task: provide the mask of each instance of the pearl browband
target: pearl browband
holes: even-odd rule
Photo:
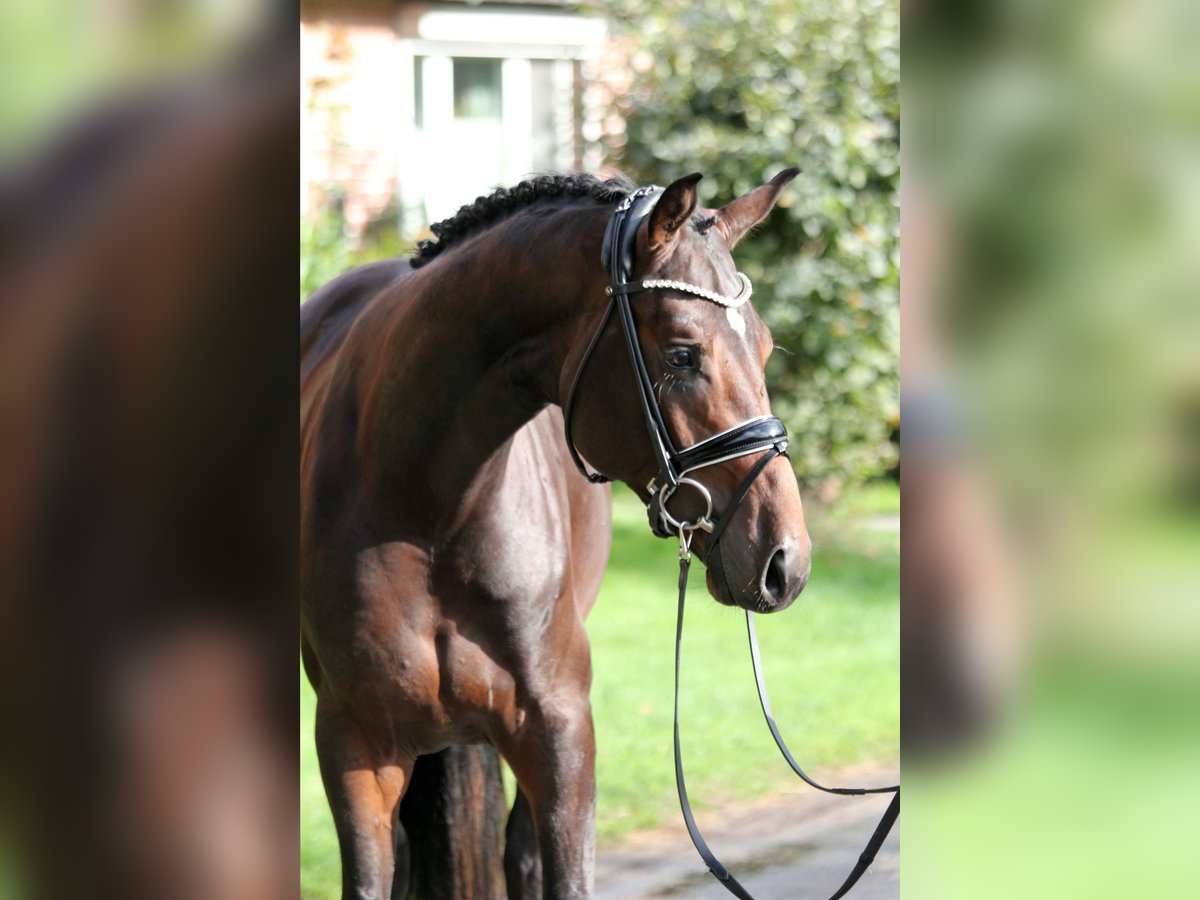
[[[666,289],[689,293],[728,308],[737,308],[746,303],[752,296],[752,285],[745,273],[737,272],[741,285],[739,292],[733,296],[722,295],[708,289],[683,281],[667,279],[651,279],[624,286],[626,289],[622,293],[630,293],[641,290]],[[612,294],[612,289],[608,288],[607,293]]]

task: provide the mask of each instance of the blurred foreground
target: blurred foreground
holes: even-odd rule
[[[5,725],[0,784],[0,896],[261,898],[297,895],[294,559],[294,334],[297,77],[291,27],[278,39],[261,28],[270,10],[261,5],[107,5],[21,2],[5,5],[0,110],[0,507],[0,703]]]
[[[1200,870],[1193,846],[1200,829],[1200,771],[1195,764],[1200,722],[1200,431],[1200,167],[1199,15],[1195,3],[910,5],[905,30],[904,98],[903,455],[904,523],[903,722],[906,800],[905,889],[920,898],[1181,896],[1194,893]]]

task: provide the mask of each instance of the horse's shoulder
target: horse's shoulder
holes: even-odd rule
[[[490,564],[486,573],[475,572],[494,597],[526,597],[552,601],[564,592],[569,567],[574,589],[590,606],[606,561],[610,537],[609,492],[603,487],[589,484],[577,471],[566,450],[561,409],[549,405],[513,434],[502,453],[498,453],[479,471],[471,509],[455,539],[457,546],[453,552],[470,561],[479,557],[482,548],[487,548]]]

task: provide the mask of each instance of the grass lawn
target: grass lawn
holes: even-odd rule
[[[848,494],[832,511],[809,514],[815,549],[811,582],[792,609],[757,621],[766,679],[780,729],[799,762],[818,778],[828,767],[896,757],[899,732],[899,532],[861,526],[860,521],[899,510],[899,489],[885,481]],[[676,547],[649,535],[643,508],[626,489],[614,491],[614,539],[610,562],[598,601],[588,621],[594,672],[592,699],[597,736],[597,828],[600,841],[679,818],[673,773],[671,729]],[[770,793],[795,778],[775,748],[758,705],[741,611],[717,605],[704,589],[702,564],[693,565],[684,632],[681,728],[689,794],[698,810]],[[337,898],[340,886],[337,844],[321,786],[312,740],[314,696],[301,676],[301,891],[306,898]]]

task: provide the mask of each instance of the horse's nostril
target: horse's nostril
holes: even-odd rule
[[[782,549],[777,549],[772,556],[767,565],[763,581],[763,588],[765,592],[771,599],[778,600],[783,596],[785,590],[786,578],[784,563],[784,553]]]

